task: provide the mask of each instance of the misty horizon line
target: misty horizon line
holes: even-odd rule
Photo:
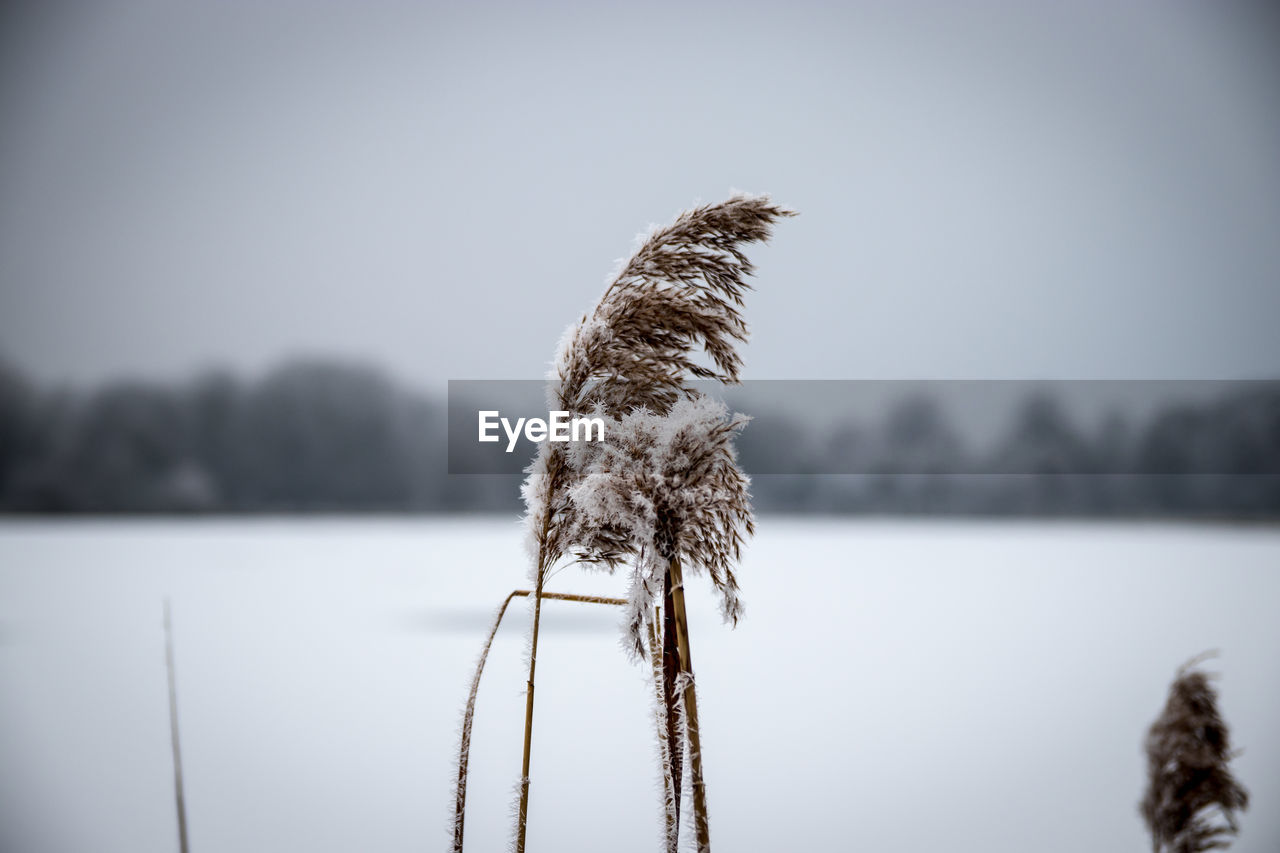
[[[1154,399],[1147,383],[1121,389],[1131,405],[1146,395],[1144,414],[1119,413],[1097,383],[1059,385],[1000,383],[948,383],[865,383],[836,381],[751,383],[724,389],[728,403],[754,416],[736,445],[745,471],[760,476],[753,491],[759,508],[927,513],[1280,516],[1280,383],[1183,385],[1183,400]],[[239,380],[228,370],[179,383],[106,383],[89,392],[43,389],[0,365],[0,510],[34,513],[346,509],[517,509],[523,459],[503,453],[499,467],[476,455],[474,410],[460,404],[469,394],[512,391],[542,399],[542,382],[452,384],[448,395],[409,390],[376,368],[335,361],[290,363],[256,380]],[[794,418],[796,402],[804,398],[827,407],[827,423]],[[976,418],[985,418],[996,443],[974,442]],[[459,416],[473,445],[452,441]]]

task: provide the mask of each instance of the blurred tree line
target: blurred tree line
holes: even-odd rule
[[[797,423],[754,421],[740,438],[739,450],[747,471],[801,470],[801,475],[756,475],[754,490],[758,509],[851,513],[1188,517],[1274,519],[1280,517],[1280,384],[1259,383],[1202,403],[1166,405],[1138,427],[1113,413],[1094,431],[1078,426],[1066,407],[1047,392],[1032,393],[1024,400],[998,438],[987,448],[969,446],[934,399],[918,396],[901,400],[877,426],[844,422],[825,434],[808,434]],[[779,461],[778,451],[792,456]]]
[[[0,361],[0,509],[10,512],[57,513],[519,511],[518,479],[501,475],[448,476],[445,402],[402,389],[375,369],[324,362],[293,362],[253,382],[214,372],[177,385],[120,381],[89,392],[43,389]],[[918,395],[901,401],[877,424],[846,422],[818,431],[780,413],[760,413],[739,439],[740,458],[746,471],[794,471],[756,476],[752,493],[761,510],[844,513],[1183,516],[1272,519],[1280,515],[1280,389],[1270,383],[1252,386],[1207,403],[1169,406],[1138,427],[1112,416],[1096,431],[1080,429],[1060,403],[1044,393],[1028,398],[994,447],[981,451],[968,447],[936,401]]]

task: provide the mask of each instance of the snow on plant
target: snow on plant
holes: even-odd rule
[[[582,414],[602,412],[615,419],[638,409],[665,416],[679,399],[690,395],[690,379],[709,379],[737,383],[742,363],[736,347],[747,339],[747,327],[739,311],[753,268],[740,246],[769,239],[773,222],[792,213],[771,203],[767,196],[736,195],[724,202],[682,212],[671,225],[651,230],[618,272],[593,310],[566,331],[558,347],[548,390],[550,408]],[[534,556],[533,579],[568,551],[567,531],[574,519],[567,492],[577,472],[567,469],[565,447],[542,444],[525,485],[526,517]],[[695,360],[699,349],[712,361],[710,367]]]
[[[653,598],[653,575],[662,572],[664,593],[662,677],[665,701],[663,757],[674,765],[666,780],[667,844],[672,850],[678,833],[681,741],[689,743],[698,849],[710,849],[706,813],[678,543],[720,583],[728,614],[737,615],[736,585],[721,554],[737,557],[742,529],[750,530],[745,478],[738,473],[744,521],[719,528],[714,520],[684,528],[670,511],[697,497],[675,498],[670,487],[700,472],[667,466],[667,477],[650,480],[648,491],[634,491],[620,501],[616,492],[638,482],[640,464],[610,479],[611,467],[651,441],[654,448],[691,452],[701,442],[716,447],[716,437],[693,438],[684,409],[663,425],[680,401],[692,399],[691,379],[712,379],[736,384],[742,364],[737,348],[748,336],[740,310],[754,268],[740,247],[769,239],[773,222],[792,213],[773,204],[767,196],[736,195],[725,201],[681,213],[671,225],[652,229],[619,270],[594,309],[566,332],[558,349],[548,393],[553,408],[629,421],[631,444],[606,443],[607,450],[593,454],[591,447],[542,444],[524,485],[535,589],[520,801],[517,810],[516,852],[522,853],[526,829],[530,749],[541,589],[549,569],[575,545],[592,561],[610,568],[631,557],[644,584],[633,585],[629,633],[634,641],[637,617]],[[714,428],[723,451],[740,423],[721,420]],[[725,458],[736,473],[731,454],[694,453],[702,466]],[[593,485],[615,492],[613,499],[589,497]],[[710,531],[711,538],[695,546],[694,535]],[[695,360],[700,349],[711,365]]]
[[[741,247],[768,240],[775,220],[792,214],[764,197],[738,194],[723,202],[684,211],[672,224],[652,229],[614,275],[603,296],[561,339],[549,378],[548,409],[607,420],[604,441],[589,443],[541,443],[523,488],[534,587],[522,765],[513,849],[522,853],[525,845],[538,636],[545,580],[558,561],[569,555],[611,571],[626,563],[633,569],[626,633],[631,651],[642,657],[647,640],[654,669],[665,792],[666,844],[671,852],[677,843],[683,750],[688,746],[698,849],[710,849],[680,562],[707,572],[721,595],[724,617],[735,622],[741,611],[732,565],[752,528],[747,479],[738,468],[731,441],[745,420],[695,392],[690,382],[701,378],[736,384],[742,363],[736,347],[748,337],[740,309],[754,269]],[[461,849],[464,772],[460,771],[455,850]]]
[[[735,624],[743,611],[732,566],[740,557],[743,538],[754,530],[746,475],[738,468],[732,439],[748,419],[740,414],[729,418],[725,405],[701,394],[677,402],[666,416],[639,409],[609,423],[603,443],[578,445],[572,465],[582,476],[569,491],[570,504],[577,510],[568,538],[575,542],[574,553],[579,561],[613,568],[626,561],[632,566],[625,646],[639,660],[645,655],[645,629],[657,596],[661,596],[663,575],[670,560],[682,556],[690,567],[706,570],[721,598],[721,611],[725,621]]]
[[[664,784],[665,843],[669,852],[678,848],[682,746],[688,745],[698,849],[710,848],[692,667],[680,569],[681,561],[707,572],[720,595],[724,619],[735,624],[743,611],[731,565],[739,559],[743,538],[754,531],[746,476],[738,467],[732,439],[748,419],[740,415],[729,417],[723,404],[696,393],[677,402],[665,416],[639,409],[611,422],[602,443],[580,445],[568,464],[581,476],[568,494],[575,511],[567,536],[579,561],[614,568],[625,561],[632,566],[624,644],[637,659],[644,658],[647,639],[657,685],[659,752]],[[656,601],[664,602],[665,657],[658,652]]]

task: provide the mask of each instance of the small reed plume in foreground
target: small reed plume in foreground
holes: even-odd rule
[[[1228,763],[1232,757],[1228,728],[1217,709],[1217,695],[1205,673],[1194,668],[1203,656],[1183,665],[1172,684],[1164,711],[1152,726],[1146,740],[1149,783],[1140,809],[1151,833],[1153,853],[1195,853],[1228,847],[1238,830],[1235,811],[1247,809],[1248,793],[1229,772]]]
[[[748,335],[740,310],[753,267],[740,247],[767,240],[775,220],[792,214],[763,196],[739,195],[681,213],[671,225],[653,230],[623,265],[595,307],[565,333],[554,366],[548,395],[555,409],[612,419],[616,438],[599,448],[542,443],[523,490],[533,558],[534,608],[526,692],[525,737],[514,850],[523,853],[526,831],[537,645],[544,580],[556,562],[576,548],[577,559],[611,569],[627,561],[633,565],[628,632],[630,648],[642,656],[647,632],[656,644],[655,597],[662,591],[662,655],[650,650],[666,706],[661,726],[668,850],[674,848],[678,827],[680,737],[689,745],[699,850],[709,847],[680,558],[694,569],[705,569],[721,593],[726,618],[736,619],[740,608],[730,562],[738,558],[742,535],[751,531],[746,479],[737,468],[730,440],[742,423],[700,397],[688,383],[697,378],[737,383],[742,363],[736,348]],[[710,365],[695,360],[700,349]]]

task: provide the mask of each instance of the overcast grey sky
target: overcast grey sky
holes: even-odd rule
[[[769,192],[803,214],[779,227],[774,246],[758,251],[759,289],[747,306],[754,332],[745,375],[754,378],[1230,378],[1280,376],[1280,88],[1273,24],[1237,2],[926,3],[661,6],[375,3],[190,3],[120,0],[60,12],[6,12],[0,74],[0,351],[42,380],[85,382],[129,373],[172,378],[215,363],[254,373],[294,354],[325,353],[370,360],[411,381],[540,377],[562,328],[591,303],[636,232],[696,200],[716,201],[732,188]]]

